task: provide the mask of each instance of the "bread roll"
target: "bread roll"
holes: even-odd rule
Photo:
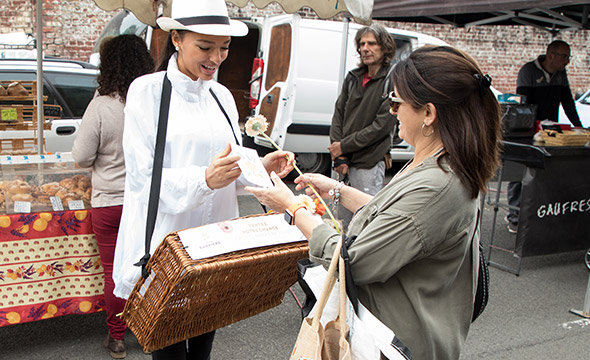
[[[14,82],[10,84],[9,84],[7,88],[8,95],[11,96],[29,96],[29,93],[20,82]]]

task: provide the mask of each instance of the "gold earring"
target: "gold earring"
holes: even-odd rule
[[[426,135],[424,132],[425,127],[429,127],[433,125],[426,125],[426,123],[423,123],[422,127],[421,128],[421,134],[425,137],[429,137],[433,135],[435,131],[433,126],[432,131],[430,134]]]

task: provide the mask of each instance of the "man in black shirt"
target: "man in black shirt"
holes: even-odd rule
[[[550,43],[547,48],[546,54],[539,57],[533,61],[527,63],[520,69],[517,80],[517,94],[526,95],[526,102],[530,104],[537,104],[537,120],[543,120],[547,119],[557,122],[560,102],[571,123],[575,126],[582,127],[574,102],[565,69],[566,65],[569,64],[570,54],[570,47],[565,41],[557,40]]]
[[[565,41],[555,40],[548,45],[545,55],[541,55],[533,61],[527,63],[519,70],[517,81],[517,93],[526,96],[526,104],[537,104],[536,120],[545,120],[558,121],[559,106],[560,102],[568,118],[574,126],[583,127],[575,106],[565,68],[569,61],[571,53],[570,47]],[[508,200],[509,204],[516,207],[520,207],[521,182],[509,182],[508,187]],[[508,222],[508,230],[513,233],[517,233],[518,225],[518,210],[510,209],[506,218]]]

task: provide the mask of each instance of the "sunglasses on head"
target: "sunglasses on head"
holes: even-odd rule
[[[391,91],[388,98],[389,104],[390,107],[392,112],[397,112],[401,104],[405,102],[403,99],[399,98],[395,92],[396,91]]]

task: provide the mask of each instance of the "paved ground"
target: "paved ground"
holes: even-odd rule
[[[570,308],[582,309],[590,273],[583,264],[584,251],[522,259],[521,275],[517,276],[495,268],[491,268],[490,302],[484,313],[472,326],[461,360],[476,360],[520,359],[524,360],[551,359],[581,360],[590,358],[590,322],[569,312]],[[106,334],[105,313],[69,316],[0,328],[0,359],[111,359],[101,345]],[[265,359],[287,359],[297,335],[301,319],[298,306],[293,296],[287,291],[283,304],[266,312],[217,331],[212,360]],[[502,219],[505,213],[500,209],[496,231],[497,241],[506,246],[514,243],[515,235],[509,233]],[[150,359],[142,351],[132,334],[128,332],[126,339],[128,350],[127,359]],[[484,244],[489,242],[493,210],[487,205],[483,215],[482,231]],[[252,197],[240,197],[242,215],[259,212],[260,207]],[[494,254],[495,259],[507,264],[514,260],[511,255]],[[292,287],[296,295],[301,299],[302,294],[297,285]]]

